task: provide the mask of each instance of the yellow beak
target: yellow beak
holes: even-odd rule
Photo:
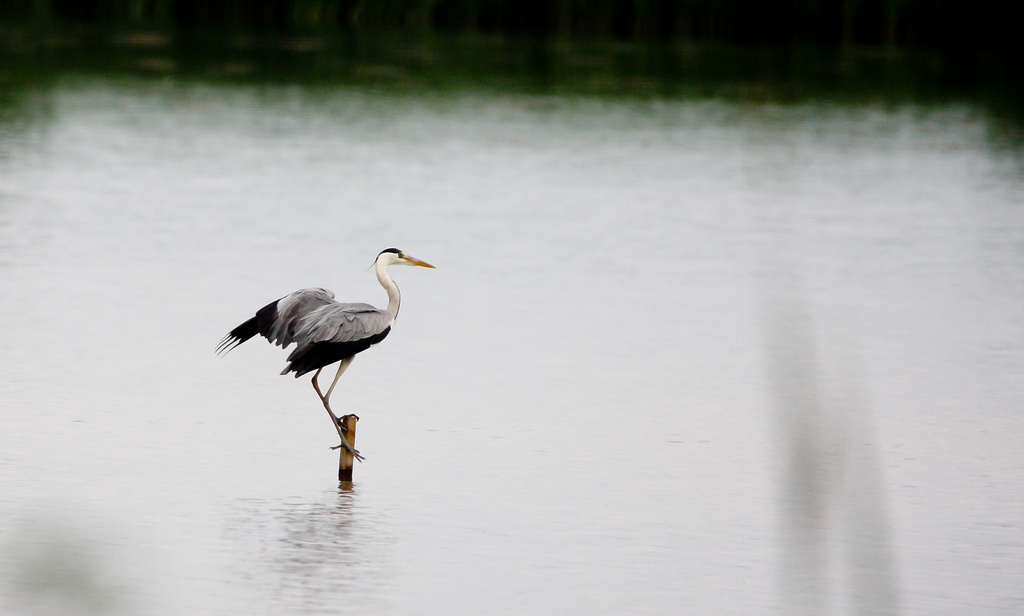
[[[425,267],[430,268],[434,268],[436,267],[426,262],[407,255],[405,255],[405,259],[409,265],[413,265]]]

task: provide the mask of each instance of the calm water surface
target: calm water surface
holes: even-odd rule
[[[0,564],[0,606],[12,614],[762,614],[767,613],[1020,614],[1024,597],[1024,158],[994,139],[991,119],[969,106],[877,108],[694,101],[572,99],[510,95],[388,95],[365,90],[69,80],[11,101],[0,121]],[[358,445],[366,457],[351,489],[336,486],[335,434],[307,381],[278,376],[285,353],[256,340],[219,359],[212,350],[222,335],[266,302],[303,286],[327,286],[347,301],[387,301],[367,266],[388,245],[437,264],[437,270],[392,268],[405,302],[390,339],[357,359],[334,393],[335,410],[360,414]]]

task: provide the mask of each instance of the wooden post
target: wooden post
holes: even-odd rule
[[[355,459],[347,448],[341,446],[340,451],[339,472],[338,477],[341,482],[352,482]],[[353,414],[349,414],[341,417],[339,419],[346,436],[346,440],[353,449],[355,448],[355,439],[356,423],[359,418]]]

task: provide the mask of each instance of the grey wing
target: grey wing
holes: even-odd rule
[[[294,342],[302,342],[299,332],[305,319],[319,310],[332,306],[342,305],[334,300],[334,295],[331,291],[320,288],[307,288],[294,292],[268,304],[256,312],[255,316],[231,330],[218,344],[216,352],[220,354],[227,352],[258,334],[263,336],[273,343],[286,348]]]
[[[307,288],[294,292],[267,306],[257,313],[257,320],[261,334],[273,343],[283,347],[289,346],[293,342],[300,341],[303,324],[308,317],[327,307],[342,305],[335,301],[333,292],[322,288]]]
[[[297,346],[288,357],[288,364],[282,374],[294,372],[297,377],[332,363],[352,356],[383,340],[388,334],[395,318],[389,313],[366,304],[344,304],[336,303],[318,308],[301,319],[294,336]]]
[[[392,314],[364,303],[343,303],[333,302],[313,310],[300,319],[293,339],[300,345],[307,345],[325,342],[350,342],[378,336],[390,327],[394,321]]]

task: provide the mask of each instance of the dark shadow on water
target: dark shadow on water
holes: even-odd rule
[[[821,377],[821,344],[816,339],[809,299],[797,275],[780,262],[774,262],[762,292],[765,362],[777,435],[781,485],[778,493],[780,522],[779,582],[786,613],[810,615],[847,612],[853,614],[894,616],[901,613],[898,584],[886,508],[885,483],[874,421],[863,390],[866,380],[862,377],[852,349],[829,346],[829,353],[837,356],[845,388]]]
[[[54,507],[25,512],[16,530],[0,544],[0,614],[103,614],[107,616],[144,612],[144,608],[135,600],[139,589],[131,577],[130,555],[120,545],[115,528],[104,528],[102,522],[74,517]]]

